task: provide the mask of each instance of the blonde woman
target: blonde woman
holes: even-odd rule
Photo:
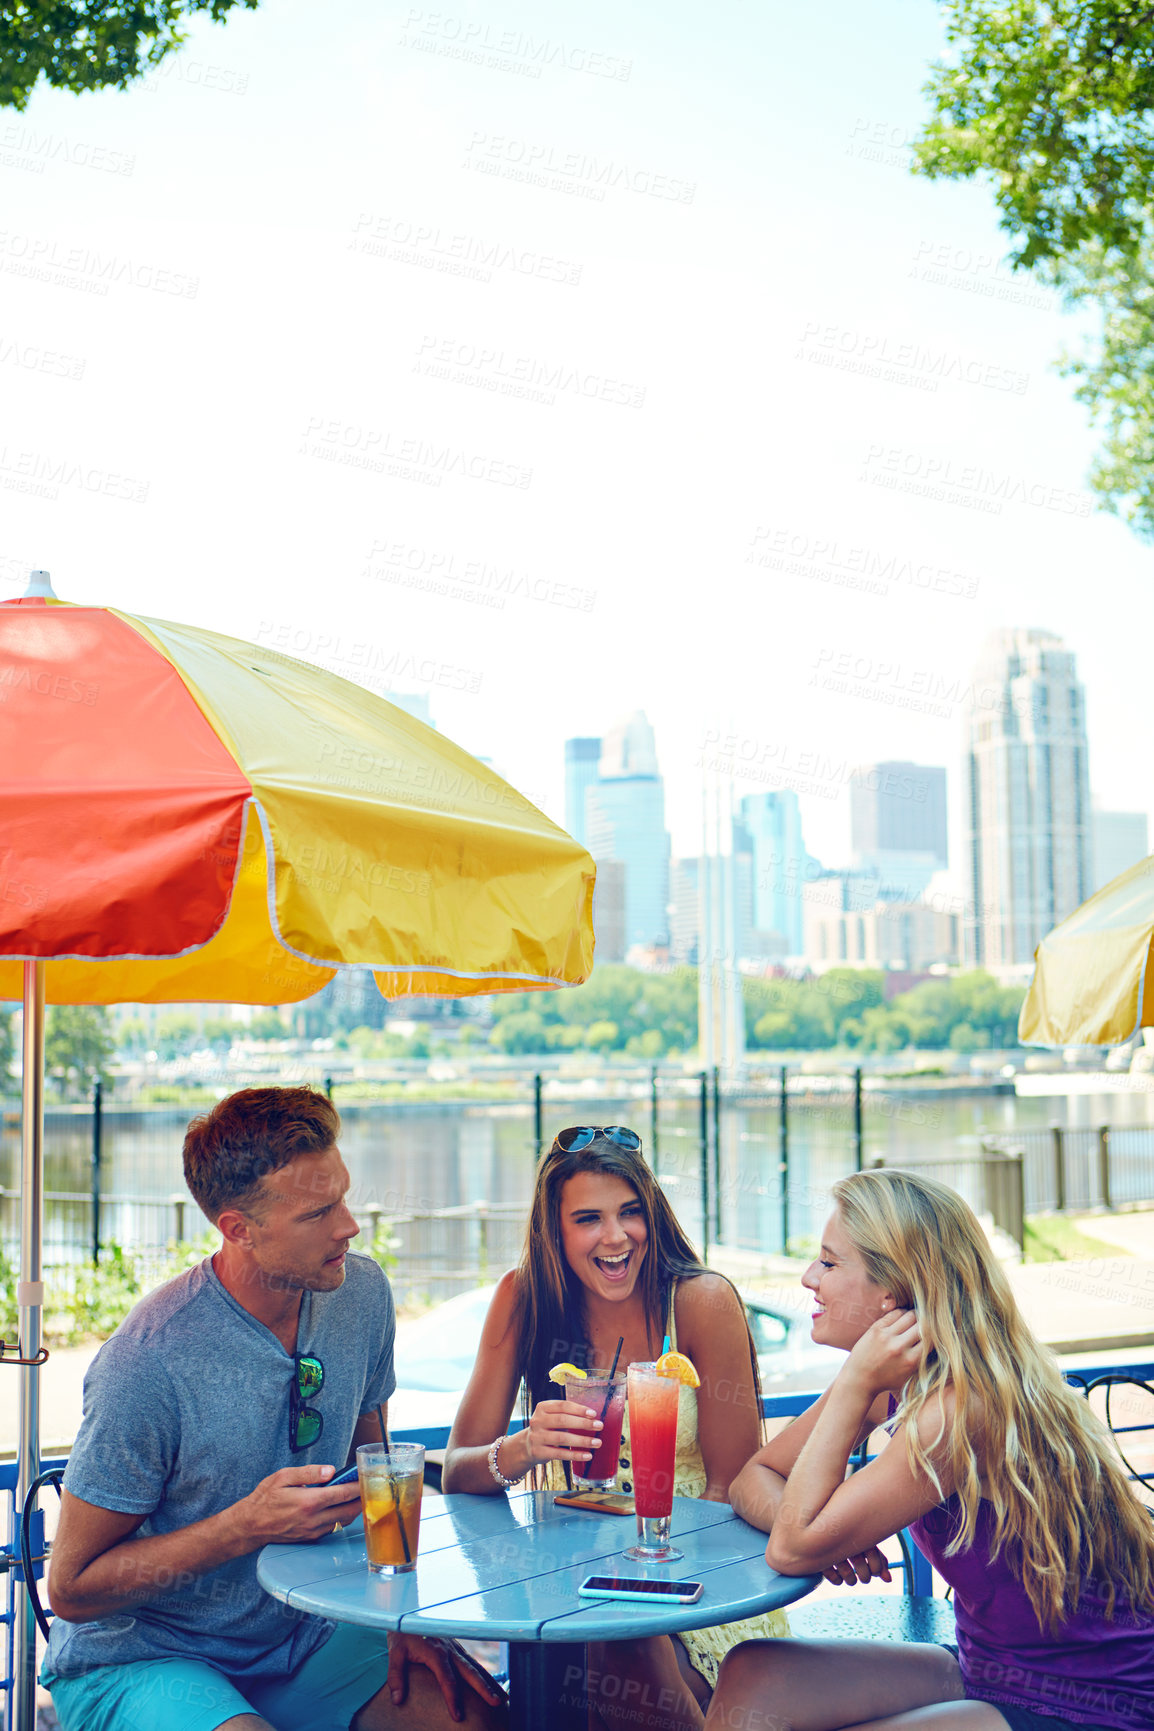
[[[885,1570],[877,1545],[906,1525],[954,1591],[958,1648],[874,1642],[752,1642],[727,1657],[706,1727],[776,1725],[780,1731],[829,1731],[882,1724],[891,1731],[1053,1731],[1093,1725],[1123,1731],[1154,1725],[1154,1522],[1134,1494],[1103,1427],[1027,1329],[978,1221],[960,1197],[939,1183],[890,1170],[855,1174],[837,1185],[819,1257],[802,1279],[814,1297],[813,1339],[847,1350],[847,1362],[822,1398],[754,1457],[731,1487],[731,1503],[746,1520],[768,1531],[767,1562],[784,1573],[824,1572],[834,1582],[867,1581]],[[848,1457],[860,1439],[889,1422],[891,1440],[868,1466],[847,1478]]]
[[[760,1393],[756,1358],[743,1307],[731,1284],[702,1265],[642,1156],[640,1137],[628,1127],[575,1127],[560,1131],[538,1171],[521,1264],[501,1279],[490,1306],[475,1367],[448,1441],[442,1481],[445,1490],[499,1495],[528,1476],[560,1490],[566,1462],[580,1475],[595,1457],[600,1421],[586,1407],[559,1397],[548,1370],[565,1359],[582,1368],[608,1368],[622,1339],[620,1364],[657,1359],[665,1336],[696,1364],[701,1389],[680,1388],[674,1484],[676,1494],[725,1502],[730,1481],[759,1442]],[[786,1634],[789,1626],[780,1610],[737,1625],[590,1648],[591,1723],[595,1726],[637,1725],[638,1702],[648,1703],[663,1731],[699,1731],[721,1659],[732,1646],[749,1636]],[[616,1482],[622,1491],[632,1490],[627,1428]],[[506,1435],[521,1384],[526,1428]]]

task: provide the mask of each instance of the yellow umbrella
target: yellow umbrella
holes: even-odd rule
[[[1019,1036],[1023,1043],[1046,1046],[1117,1045],[1132,1039],[1143,1026],[1154,1026],[1154,970],[1151,966],[1151,946],[1154,941],[1154,856],[1136,864],[1100,890],[1045,937],[1035,953],[1035,973],[1020,1015]]]

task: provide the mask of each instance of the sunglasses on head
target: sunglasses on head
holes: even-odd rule
[[[639,1151],[642,1145],[640,1137],[631,1129],[621,1126],[587,1126],[565,1128],[555,1136],[554,1146],[565,1152],[583,1149],[598,1138],[603,1138],[620,1147],[632,1151]]]
[[[294,1358],[294,1378],[290,1388],[290,1448],[295,1452],[308,1448],[318,1441],[323,1431],[323,1413],[307,1403],[322,1391],[324,1380],[324,1366],[316,1356],[296,1354]]]

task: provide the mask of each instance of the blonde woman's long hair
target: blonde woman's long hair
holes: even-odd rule
[[[983,1491],[993,1509],[992,1554],[1002,1551],[1022,1582],[1040,1626],[1054,1631],[1076,1610],[1083,1587],[1093,1576],[1112,1619],[1117,1595],[1135,1612],[1148,1610],[1154,1593],[1154,1522],[1135,1496],[1105,1428],[1025,1325],[1010,1287],[977,1219],[961,1197],[939,1182],[891,1169],[855,1173],[832,1187],[842,1224],[872,1280],[891,1292],[898,1305],[915,1310],[930,1347],[916,1376],[906,1385],[896,1418],[903,1422],[910,1465],[942,1492],[930,1455],[944,1452],[961,1507],[962,1524],[946,1550],[949,1556],[972,1545]],[[942,1412],[942,1429],[924,1445],[918,1438],[918,1415],[932,1401]],[[948,1436],[939,1397],[952,1384],[955,1414]]]

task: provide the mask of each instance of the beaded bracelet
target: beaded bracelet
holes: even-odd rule
[[[505,1434],[495,1440],[488,1450],[487,1456],[489,1471],[495,1482],[502,1488],[507,1490],[514,1487],[524,1476],[524,1472],[516,1478],[508,1478],[503,1475],[499,1468],[497,1461],[499,1450],[503,1443],[509,1440],[509,1435]]]

